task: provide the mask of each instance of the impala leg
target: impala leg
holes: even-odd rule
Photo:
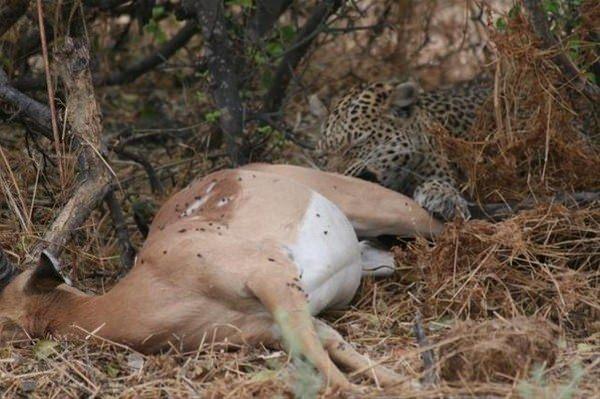
[[[390,251],[380,249],[376,247],[369,241],[361,241],[359,244],[361,253],[362,275],[367,276],[384,277],[393,275],[395,268],[395,264],[394,257]]]
[[[356,178],[312,169],[288,165],[248,164],[243,169],[256,170],[275,174],[286,177],[309,187],[322,195],[337,205],[348,218],[354,227],[358,236],[362,238],[373,237],[385,234],[403,236],[423,235],[427,236],[436,235],[442,231],[443,225],[412,199],[376,184]]]
[[[383,366],[373,364],[371,360],[360,354],[348,343],[343,338],[337,331],[325,323],[317,319],[314,319],[315,326],[320,338],[333,361],[350,371],[362,371],[369,377],[382,386],[390,386],[398,384],[402,381],[402,376]]]
[[[312,318],[309,312],[305,294],[293,278],[284,275],[274,276],[277,272],[271,268],[269,276],[255,275],[247,285],[273,316],[276,323],[280,329],[284,344],[292,357],[305,358],[321,372],[326,380],[327,384],[346,390],[354,389],[352,385],[331,360],[324,348],[315,329]]]

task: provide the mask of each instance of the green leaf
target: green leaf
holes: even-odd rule
[[[514,19],[518,17],[520,15],[521,11],[521,7],[519,3],[517,3],[509,10],[508,14],[509,18]]]
[[[219,110],[214,110],[216,111],[209,112],[205,114],[205,120],[209,123],[213,123],[217,122],[221,114],[221,111]]]
[[[262,65],[266,63],[266,58],[261,54],[257,52],[258,53],[255,53],[253,57],[254,61],[257,65]]]
[[[106,373],[109,377],[114,378],[116,378],[118,375],[120,371],[119,367],[116,365],[112,363],[111,363],[106,366]]]
[[[231,0],[227,3],[230,5],[236,5],[245,8],[251,8],[253,5],[253,1],[251,0]]]
[[[165,14],[165,8],[162,6],[154,6],[152,10],[152,17],[153,19],[157,19],[161,17]]]
[[[57,342],[52,340],[48,340],[42,339],[37,342],[34,346],[33,351],[35,357],[39,360],[43,360],[48,358],[52,355],[56,353],[55,348],[60,344]]]
[[[590,72],[586,72],[588,73],[585,73],[586,78],[591,82],[595,84],[598,84],[595,73]]]
[[[560,7],[558,1],[554,0],[544,0],[543,5],[544,10],[549,13],[551,13],[558,14],[559,12]]]
[[[283,52],[283,47],[281,43],[275,42],[269,42],[271,43],[267,43],[266,48],[267,53],[272,56],[276,57],[282,54]]]
[[[253,382],[263,382],[277,379],[277,376],[278,372],[273,370],[261,370],[253,375],[251,378],[252,383]]]
[[[266,89],[270,87],[272,83],[273,77],[272,73],[268,70],[264,72],[261,77],[261,82],[262,88]]]
[[[273,129],[272,130],[271,126],[265,125],[266,126],[261,126],[257,128],[257,130],[259,133],[267,135],[271,133]]]
[[[167,41],[167,37],[166,34],[159,25],[157,21],[153,19],[152,19],[145,25],[144,29],[146,32],[153,36],[153,37],[159,44]]]
[[[206,93],[200,91],[196,91],[195,93],[196,99],[199,103],[204,103],[207,101],[207,97]]]
[[[294,27],[290,25],[286,25],[288,26],[284,26],[279,29],[279,33],[281,38],[284,42],[289,42],[294,38],[296,33]]]
[[[498,30],[501,31],[505,31],[507,26],[507,25],[506,21],[502,18],[498,18],[496,21],[495,25]]]

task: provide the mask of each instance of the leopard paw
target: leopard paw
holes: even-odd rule
[[[446,181],[434,180],[429,180],[418,186],[415,190],[413,196],[414,200],[434,215],[446,221],[452,220],[456,217],[460,217],[466,220],[472,217],[468,208],[468,202],[464,199],[456,188]]]

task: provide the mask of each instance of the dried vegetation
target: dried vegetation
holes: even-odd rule
[[[395,248],[399,272],[391,279],[364,281],[351,309],[329,313],[324,317],[363,352],[406,375],[406,383],[387,393],[368,388],[363,397],[389,396],[402,398],[475,397],[600,398],[600,203],[576,209],[542,203],[496,224],[486,221],[452,222],[435,242],[420,240],[402,243]],[[463,18],[464,1],[447,3],[442,19],[431,28],[427,19],[432,11],[421,4],[405,11],[394,1],[381,31],[361,30],[321,43],[301,72],[304,85],[293,86],[286,110],[287,121],[298,130],[311,131],[308,95],[316,93],[327,103],[345,86],[376,76],[383,78],[408,72],[422,77],[426,87],[465,77],[485,62],[495,77],[495,95],[467,143],[438,129],[440,139],[464,173],[464,191],[481,202],[543,197],[556,192],[600,189],[597,107],[570,88],[551,60],[552,52],[539,50],[531,30],[523,16],[504,17],[508,24],[500,30],[491,24],[499,15],[481,17],[483,23]],[[143,356],[118,345],[93,338],[71,342],[58,339],[31,340],[4,327],[0,352],[0,387],[6,397],[211,397],[216,398],[313,396],[318,386],[313,371],[293,368],[284,353],[246,347],[228,353],[208,342],[193,353],[180,353],[176,347],[161,355]],[[112,88],[98,91],[111,140],[139,140],[170,193],[195,175],[220,167],[222,160],[211,139],[214,129],[193,108],[208,112],[206,100],[165,82],[166,92],[154,92],[146,103],[143,98],[152,77],[116,92]],[[0,210],[0,243],[17,263],[45,228],[67,195],[59,186],[53,162],[31,143],[21,143],[22,133],[2,127],[1,185],[5,205]],[[117,243],[105,210],[100,208],[77,234],[64,257],[78,286],[98,294],[115,281],[119,271]],[[127,214],[141,218],[164,198],[149,189],[143,169],[132,161],[113,160]],[[264,153],[267,160],[295,159],[302,163],[311,156],[294,146],[277,144]],[[435,353],[433,384],[415,384],[424,374],[421,354],[429,349]],[[600,8],[594,0],[584,2],[585,14],[581,29],[592,29]],[[416,312],[421,312],[429,346],[419,346],[412,330]],[[379,24],[377,3],[359,17],[360,25]],[[181,120],[185,126],[158,126],[153,118],[168,108],[168,121]],[[137,245],[143,241],[130,216],[129,228]],[[461,68],[467,75],[458,77],[445,71]],[[138,125],[124,134],[121,121]],[[193,90],[202,91],[202,83],[192,83]],[[193,62],[181,54],[178,63]]]

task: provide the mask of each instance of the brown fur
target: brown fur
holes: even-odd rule
[[[283,247],[295,239],[297,229],[313,193],[309,187],[313,187],[336,203],[366,235],[381,231],[396,234],[418,234],[439,231],[440,225],[413,202],[402,195],[356,179],[301,168],[284,166],[254,165],[243,169],[222,171],[209,175],[176,194],[164,204],[152,224],[148,238],[138,255],[134,268],[112,290],[101,296],[87,296],[75,289],[52,281],[42,284],[31,276],[48,274],[26,272],[15,278],[0,294],[0,315],[14,321],[35,337],[49,333],[83,335],[90,333],[131,346],[143,352],[155,352],[173,344],[185,350],[195,350],[201,342],[212,343],[279,345],[278,329],[292,354],[304,356],[337,386],[350,387],[349,383],[332,362],[328,353],[356,369],[368,369],[368,361],[356,353],[342,350],[326,342],[344,342],[329,331],[327,339],[318,337],[316,323],[309,313],[306,296],[298,282],[298,270]],[[376,367],[374,371],[380,381],[394,382],[394,372]],[[201,205],[188,212],[190,205],[202,199]]]

